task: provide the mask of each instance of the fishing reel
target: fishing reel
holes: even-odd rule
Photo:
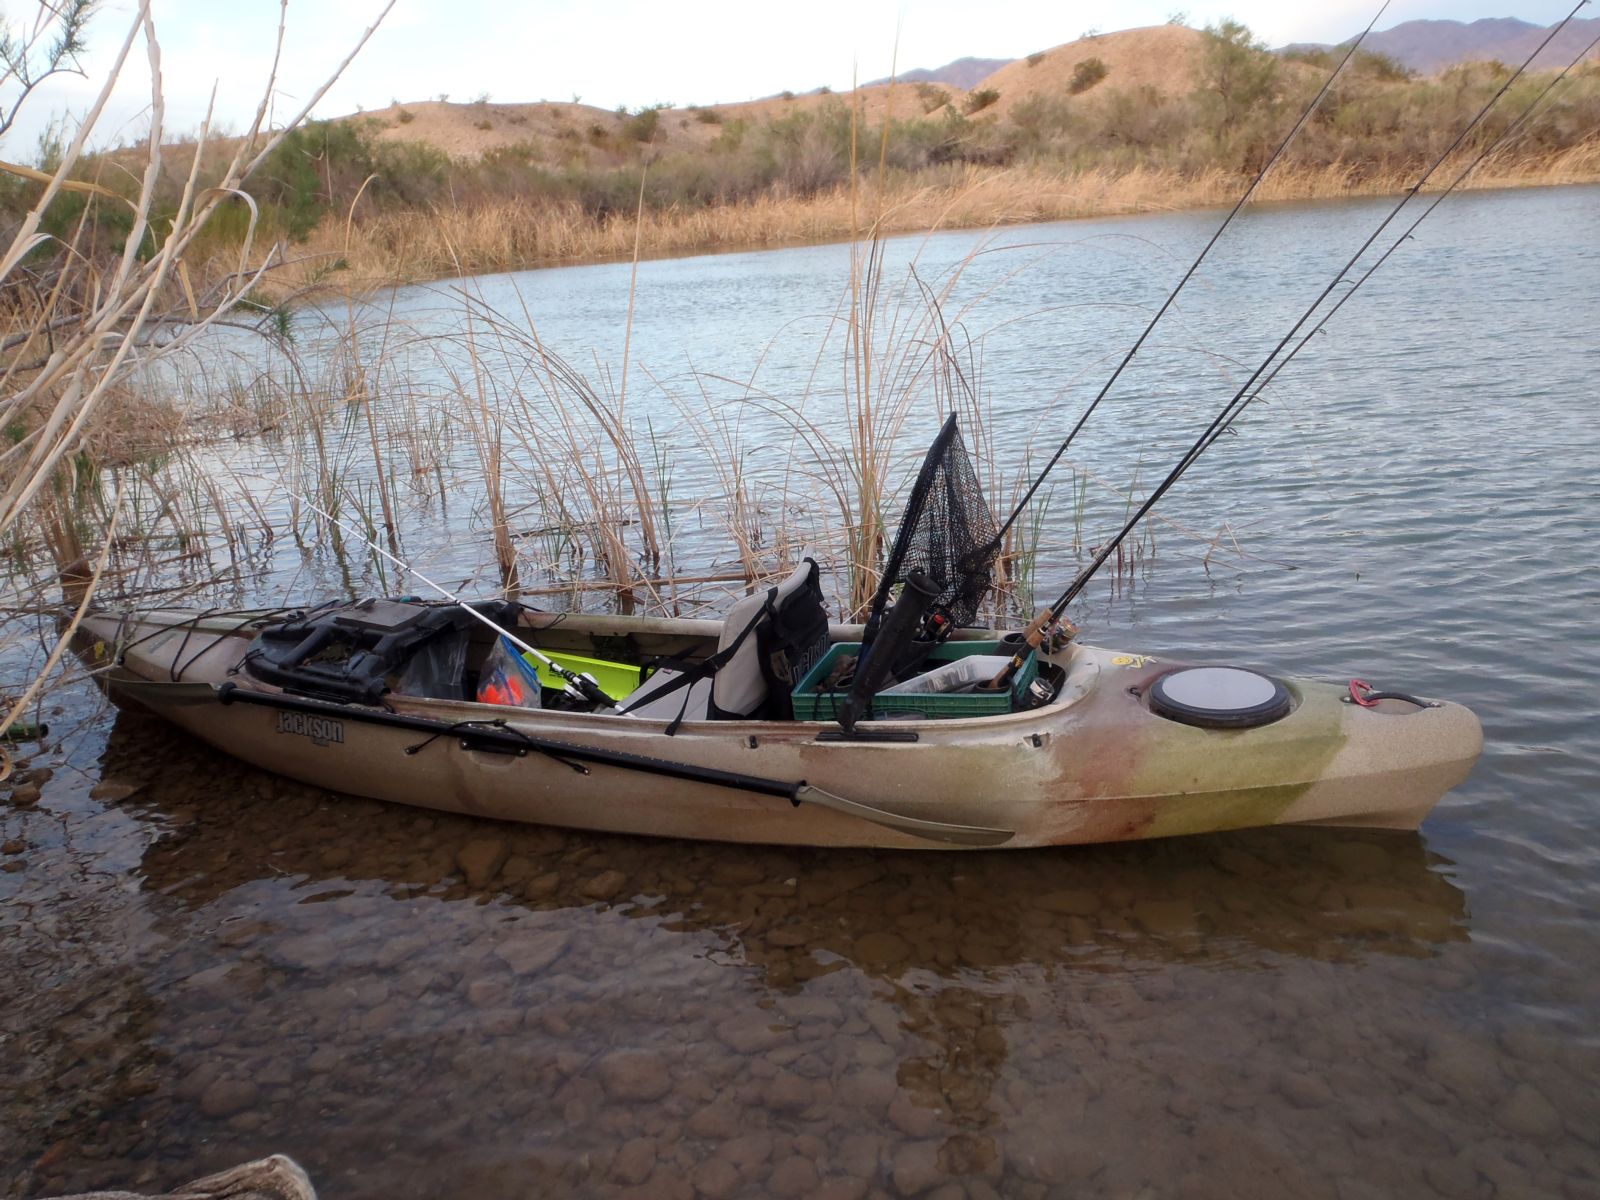
[[[1048,626],[1042,633],[1040,647],[1042,652],[1052,655],[1060,652],[1081,632],[1080,628],[1065,618],[1059,618]]]
[[[944,643],[954,631],[956,626],[953,616],[944,605],[934,605],[924,616],[916,641],[936,645]]]

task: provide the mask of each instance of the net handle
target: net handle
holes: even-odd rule
[[[902,515],[900,527],[869,609],[863,630],[863,654],[873,641],[888,603],[889,593],[898,577],[908,549],[908,542],[921,519],[934,478],[942,465],[950,443],[957,435],[957,415],[953,410],[947,417],[926,455]]]

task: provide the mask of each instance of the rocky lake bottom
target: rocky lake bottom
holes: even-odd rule
[[[528,1196],[1117,1197],[1171,1195],[1296,1196],[1587,1197],[1600,1185],[1596,1046],[1489,1011],[1509,964],[1473,942],[1472,917],[1448,863],[1414,834],[1281,830],[1063,851],[905,854],[779,850],[634,839],[474,821],[337,796],[280,780],[195,747],[153,719],[121,716],[93,769],[25,767],[0,814],[6,840],[0,1015],[9,1076],[0,1104],[0,1190],[25,1197],[116,1185],[151,1190],[274,1151],[295,1156],[326,1197]]]

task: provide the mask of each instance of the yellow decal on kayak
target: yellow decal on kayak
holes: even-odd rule
[[[1157,661],[1152,657],[1144,655],[1133,655],[1123,654],[1112,657],[1111,661],[1113,665],[1125,667],[1142,667],[1151,662]]]

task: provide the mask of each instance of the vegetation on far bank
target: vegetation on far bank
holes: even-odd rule
[[[1228,21],[1198,35],[1183,66],[1193,86],[1123,86],[1101,56],[1081,54],[1056,87],[1004,97],[992,81],[964,95],[927,84],[903,86],[915,116],[891,102],[875,122],[860,97],[808,96],[809,103],[617,112],[585,123],[578,105],[553,113],[549,138],[500,145],[468,160],[403,135],[411,113],[313,122],[291,132],[247,185],[259,212],[256,246],[278,245],[293,267],[277,277],[280,291],[328,282],[362,285],[642,253],[647,255],[842,237],[880,214],[887,229],[908,229],[1154,210],[1226,201],[1259,168],[1335,63],[1326,51],[1280,56],[1267,52],[1244,26]],[[1477,63],[1421,79],[1380,55],[1360,53],[1297,140],[1262,198],[1305,198],[1395,191],[1408,187],[1500,86],[1511,68]],[[1474,181],[1482,186],[1600,179],[1600,64],[1576,70]],[[127,207],[84,192],[57,197],[42,226],[64,240],[87,221],[93,244],[117,252],[128,234]],[[251,211],[240,199],[211,222],[189,260],[202,277],[232,269]],[[1523,77],[1461,151],[1467,157],[1497,139],[1550,78]],[[196,147],[169,147],[145,254],[157,249],[161,214],[176,211]],[[81,163],[77,174],[120,193],[134,192],[139,181],[113,153]],[[13,179],[0,194],[0,214],[25,211],[39,184]],[[47,171],[59,145],[40,153]]]

